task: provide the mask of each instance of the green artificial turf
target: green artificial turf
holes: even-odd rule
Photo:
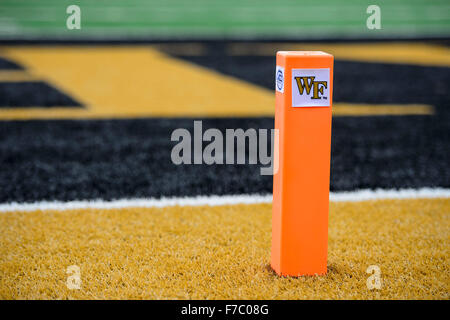
[[[376,1],[381,10],[381,30],[369,30],[366,26],[367,14],[366,9],[374,1],[364,0],[347,0],[343,1],[325,0],[319,2],[286,0],[275,1],[269,0],[238,1],[198,0],[191,1],[179,0],[160,1],[148,0],[41,0],[37,1],[23,0],[0,0],[0,39],[70,39],[145,39],[228,38],[239,39],[270,38],[274,39],[281,38],[309,39],[320,38],[362,38],[417,37],[447,37],[450,33],[450,2],[445,0],[394,0]],[[81,30],[67,30],[66,25],[66,7],[76,3],[81,9]]]

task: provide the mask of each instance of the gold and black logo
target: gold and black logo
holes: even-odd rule
[[[302,76],[300,77],[295,77],[295,78],[300,95],[303,95],[304,92],[306,92],[306,95],[310,95],[312,88],[312,94],[313,92],[311,99],[327,99],[327,97],[323,97],[324,91],[324,89],[327,89],[327,81],[314,81],[315,77],[316,76]]]

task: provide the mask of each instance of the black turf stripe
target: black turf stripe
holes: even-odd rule
[[[5,58],[0,57],[0,70],[23,70],[23,68],[18,64],[12,61]]]
[[[170,159],[170,152],[175,143],[170,141],[171,132],[177,128],[193,129],[193,119],[141,119],[137,120],[117,120],[0,122],[0,202],[18,201],[25,202],[40,200],[109,199],[136,197],[184,196],[218,194],[269,193],[272,189],[272,177],[259,175],[259,165],[173,165]],[[331,187],[333,191],[352,190],[364,188],[397,188],[450,187],[450,151],[448,147],[449,135],[449,121],[442,117],[409,116],[405,117],[382,117],[334,118],[333,125]],[[245,118],[241,119],[209,119],[204,121],[204,130],[209,127],[225,128],[273,128],[273,118]]]
[[[9,108],[16,107],[81,107],[81,105],[72,98],[44,82],[39,81],[35,82],[0,82],[0,108],[5,107]]]

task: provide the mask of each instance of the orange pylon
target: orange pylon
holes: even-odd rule
[[[279,130],[278,171],[274,174],[273,197],[271,265],[277,274],[285,276],[316,275],[327,274],[327,255],[330,165],[333,75],[333,55],[318,51],[279,51],[276,57],[276,99],[275,128]]]

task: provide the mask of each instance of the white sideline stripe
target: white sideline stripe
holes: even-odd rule
[[[182,206],[213,206],[243,204],[249,204],[272,203],[272,194],[263,195],[253,194],[248,195],[232,195],[218,196],[216,195],[208,196],[163,198],[159,199],[152,198],[130,199],[124,199],[108,201],[104,200],[94,200],[72,201],[65,202],[57,201],[44,201],[32,203],[20,203],[14,202],[10,203],[0,204],[0,212],[51,210],[92,209],[110,209],[133,208],[140,208]],[[354,202],[387,199],[411,199],[434,198],[450,198],[450,189],[440,188],[424,188],[420,189],[383,190],[383,189],[372,190],[368,189],[348,192],[330,192],[330,201],[335,202]]]

